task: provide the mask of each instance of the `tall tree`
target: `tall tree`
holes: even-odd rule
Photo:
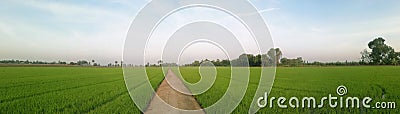
[[[278,48],[275,49],[276,56],[275,61],[277,66],[279,63],[279,61],[282,57],[282,51]]]
[[[269,56],[268,62],[269,64],[273,64],[277,65],[276,59],[277,61],[277,56],[276,49],[272,48],[267,52],[268,58]]]
[[[396,52],[397,58],[397,63],[394,64],[396,65],[400,64],[400,52]]]
[[[368,43],[368,47],[373,50],[372,51],[370,55],[370,57],[372,61],[372,63],[377,65],[382,64],[388,65],[392,63],[392,61],[396,61],[398,58],[397,54],[396,53],[392,47],[385,44],[385,39],[379,37]]]
[[[145,66],[146,67],[150,67],[150,63],[148,61]]]
[[[364,50],[360,52],[361,56],[361,63],[364,64],[369,64],[371,62],[370,51],[369,53],[367,49],[364,49]]]
[[[160,65],[158,66],[161,66],[163,62],[164,61],[160,60],[156,62]]]
[[[95,60],[92,60],[93,66],[95,66],[98,64],[95,65]]]

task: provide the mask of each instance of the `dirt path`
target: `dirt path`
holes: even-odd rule
[[[145,110],[145,114],[162,114],[160,113],[167,114],[188,113],[195,113],[204,114],[204,111],[186,112],[178,109],[189,110],[198,110],[202,108],[200,106],[193,96],[184,94],[177,91],[168,84],[172,85],[179,90],[185,91],[185,93],[189,91],[180,79],[173,73],[171,69],[169,69],[167,74],[165,78],[158,88],[156,93],[158,96],[155,95],[149,105],[146,111]],[[167,81],[168,78],[168,83]],[[170,105],[165,105],[168,104]]]

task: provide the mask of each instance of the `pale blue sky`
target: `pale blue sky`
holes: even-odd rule
[[[96,0],[70,0],[66,1],[44,0],[2,0],[0,6],[0,59],[22,59],[53,61],[61,60],[72,61],[83,59],[89,60],[94,59],[103,64],[116,60],[121,60],[124,41],[131,22],[136,14],[149,0],[104,0],[100,1]],[[311,0],[302,1],[286,0],[250,0],[259,10],[270,28],[275,45],[283,50],[284,57],[292,58],[300,56],[309,61],[357,61],[360,57],[359,53],[362,49],[367,48],[367,43],[375,37],[382,36],[386,38],[389,45],[400,51],[400,16],[398,13],[400,10],[400,1],[389,1],[357,0],[350,1],[346,0],[331,1]],[[226,22],[225,17],[215,17],[216,13],[204,13],[205,10],[199,9],[194,9],[182,13],[168,20],[169,24],[178,23],[187,20],[189,14],[195,17],[205,17],[209,16]],[[225,23],[228,27],[230,23]]]

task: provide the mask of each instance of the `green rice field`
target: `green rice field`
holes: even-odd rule
[[[122,68],[73,67],[0,67],[0,113],[141,113],[130,98],[125,86]],[[318,99],[329,94],[336,95],[336,88],[340,85],[345,85],[348,90],[347,96],[365,97],[366,96],[373,98],[373,101],[390,101],[400,103],[400,67],[388,66],[362,66],[357,67],[278,67],[274,84],[270,96],[291,98],[293,96],[298,97],[313,96]],[[293,108],[289,107],[285,109],[275,107],[271,108],[267,107],[260,110],[259,113],[358,113],[369,112],[376,113],[380,112],[387,113],[400,113],[400,109],[380,109],[348,108],[332,108],[326,107],[313,109],[303,108]],[[202,107],[206,107],[210,106],[216,102],[222,97],[229,83],[230,75],[230,67],[217,67],[218,74],[214,85],[206,92],[200,95],[195,96]],[[260,73],[260,68],[253,67],[251,70],[250,82],[245,97],[233,113],[247,113],[257,87]],[[152,67],[147,69],[148,76],[154,89],[156,89],[163,79],[163,74],[161,68]],[[200,77],[197,67],[183,67],[180,70],[185,80],[192,83],[199,81]]]

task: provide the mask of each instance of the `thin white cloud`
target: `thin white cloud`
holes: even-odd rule
[[[280,10],[280,8],[266,8],[268,9],[259,10],[258,13],[262,14],[263,13],[271,11]]]
[[[260,14],[262,15],[264,13],[278,10],[281,8],[266,8],[268,9],[263,9],[256,12],[252,12],[248,13],[238,14],[239,15],[247,16],[251,15]]]

